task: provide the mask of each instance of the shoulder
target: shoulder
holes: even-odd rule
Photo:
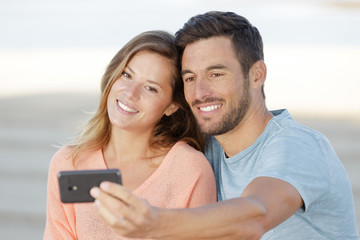
[[[50,170],[68,170],[73,169],[72,160],[72,151],[70,147],[63,147],[59,149],[53,156],[50,163]]]
[[[206,136],[205,148],[205,152],[210,151],[215,151],[213,150],[218,151],[222,149],[222,148],[220,144],[216,139],[214,136]]]
[[[180,141],[175,144],[169,153],[169,157],[174,158],[176,162],[184,166],[201,167],[201,168],[206,167],[206,168],[210,167],[210,165],[208,161],[206,159],[203,153],[197,150],[183,141]]]
[[[197,150],[196,149],[185,142],[183,141],[179,141],[172,147],[171,152],[176,152],[176,154],[180,154],[184,156],[190,155],[188,156],[197,155],[203,155],[203,153]]]
[[[294,120],[288,112],[287,110],[280,110],[272,112],[279,114],[275,116],[271,120],[266,130],[270,133],[272,137],[277,136],[281,137],[282,136],[286,136],[291,139],[296,139],[303,138],[316,141],[320,140],[327,141],[327,138],[322,134],[314,129],[308,127]]]
[[[307,151],[318,152],[320,155],[325,149],[332,148],[328,140],[324,135],[317,131],[313,129],[303,125],[295,121],[286,111],[279,115],[274,117],[269,124],[264,132],[264,143],[272,145],[276,144],[278,148],[284,147],[286,146],[288,148],[293,146],[295,148],[299,150],[303,150]]]
[[[271,160],[272,164],[278,164],[282,163],[286,166],[290,161],[293,166],[302,165],[312,166],[312,168],[322,169],[322,171],[327,170],[327,161],[328,161],[326,153],[330,151],[332,148],[325,136],[314,130],[293,121],[284,122],[277,126],[273,127],[272,131],[267,133],[262,142],[261,147],[259,150],[263,160]]]
[[[176,186],[186,186],[186,189],[191,189],[192,192],[195,185],[200,186],[205,186],[206,189],[215,189],[215,178],[213,170],[210,164],[205,157],[203,153],[195,149],[186,143],[184,142],[179,142],[174,145],[172,149],[169,153],[166,165],[163,166],[163,170],[166,169],[166,175],[169,176],[166,181],[172,181],[171,178],[172,178]],[[179,185],[180,181],[182,183]]]
[[[212,136],[206,136],[205,152],[205,156],[206,158],[214,169],[217,167],[214,167],[220,163],[220,161],[218,160],[222,159],[223,154],[223,150],[222,147],[218,141]]]

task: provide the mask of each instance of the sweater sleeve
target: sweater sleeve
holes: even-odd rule
[[[216,184],[214,174],[212,169],[209,163],[201,152],[197,152],[193,157],[195,166],[193,166],[193,170],[197,172],[195,174],[197,177],[196,181],[193,186],[189,201],[188,207],[197,207],[216,202],[217,201]]]
[[[75,223],[75,219],[74,204],[65,204],[61,202],[58,183],[57,177],[57,173],[62,170],[71,170],[71,160],[72,159],[68,158],[67,149],[61,149],[55,154],[50,163],[48,174],[47,193],[47,203],[46,224],[43,239],[77,239],[76,234]]]

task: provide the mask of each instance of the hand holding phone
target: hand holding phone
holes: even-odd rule
[[[59,187],[60,191],[61,201],[64,203],[91,202],[95,200],[89,193],[91,188],[95,186],[99,186],[101,182],[105,181],[109,181],[121,184],[121,174],[119,169],[105,169],[103,170],[86,170],[64,171],[60,171],[58,174]]]

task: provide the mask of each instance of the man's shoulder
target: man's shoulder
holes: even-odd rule
[[[323,140],[327,141],[326,137],[321,133],[316,130],[302,124],[294,120],[288,112],[288,111],[286,109],[274,111],[278,113],[269,123],[265,131],[268,131],[268,136],[273,137],[287,137],[291,139],[298,139],[302,138],[316,141]]]
[[[206,136],[205,151],[205,153],[209,152],[213,152],[215,151],[217,152],[222,150],[222,146],[221,145],[216,139],[214,136]]]
[[[219,162],[218,160],[220,160],[221,156],[223,153],[223,149],[219,142],[218,142],[214,136],[206,136],[206,140],[205,149],[204,153],[206,158],[214,168],[214,162]],[[213,161],[216,159],[217,161]]]

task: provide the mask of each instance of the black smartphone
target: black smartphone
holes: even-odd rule
[[[64,203],[70,203],[91,202],[95,200],[89,193],[91,188],[95,186],[99,186],[101,182],[105,181],[109,181],[121,184],[121,174],[119,169],[106,169],[102,170],[85,170],[63,171],[58,172],[58,178],[61,200]]]

